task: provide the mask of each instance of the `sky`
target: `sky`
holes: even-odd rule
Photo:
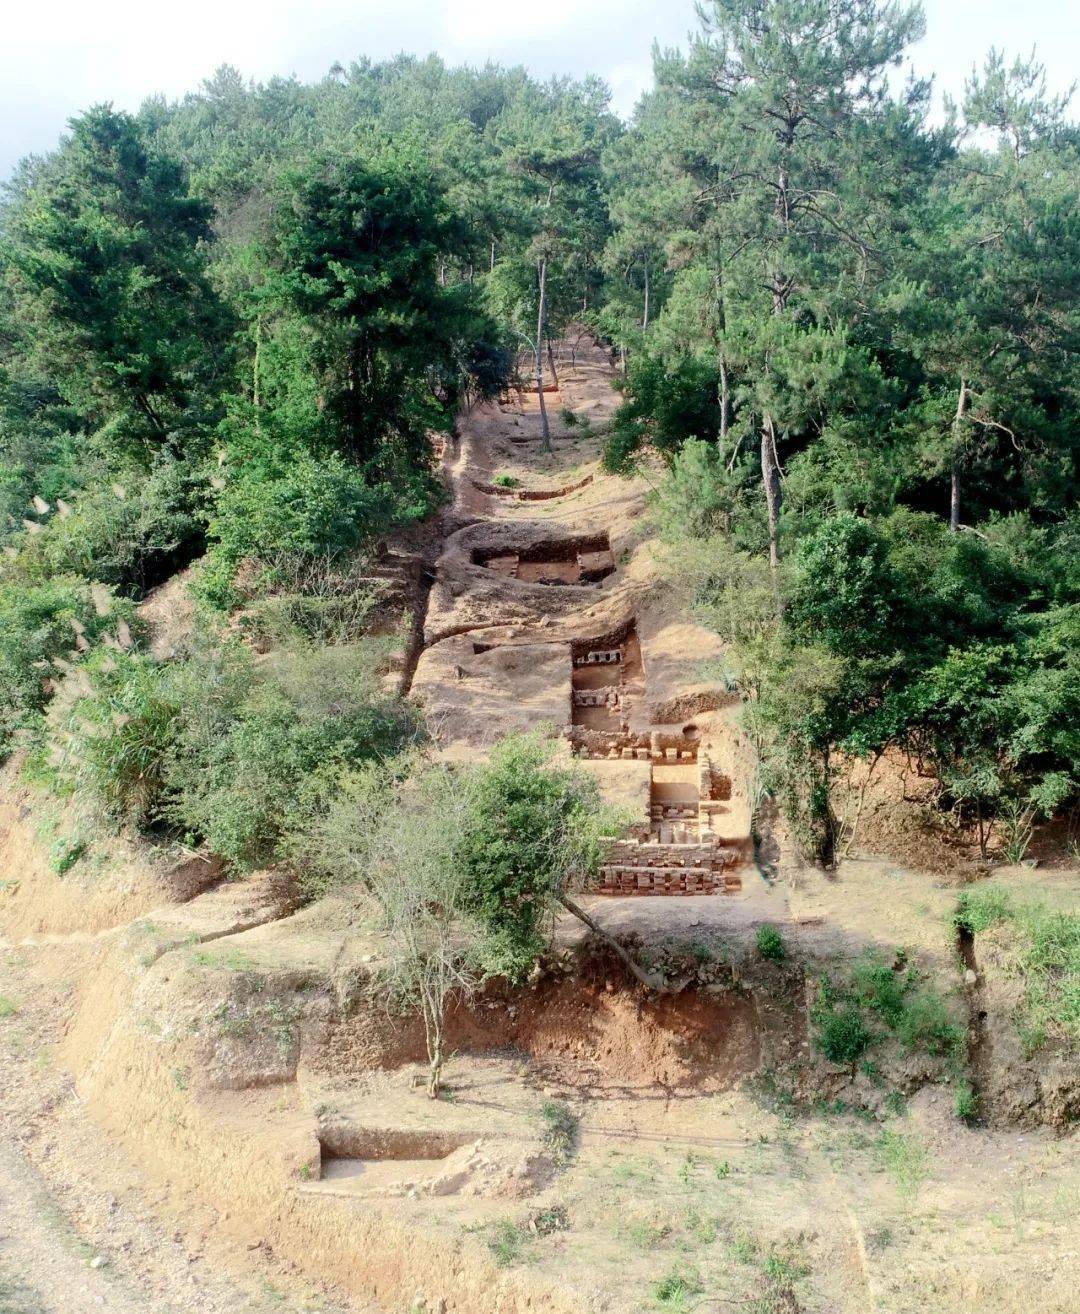
[[[336,61],[346,64],[363,54],[378,60],[405,51],[421,55],[436,51],[450,64],[494,62],[525,65],[537,75],[598,73],[611,85],[614,107],[625,115],[651,82],[651,47],[654,39],[664,46],[681,45],[695,23],[692,0],[548,0],[542,5],[509,5],[503,0],[190,0],[177,4],[151,4],[144,0],[15,0],[0,25],[0,179],[6,178],[20,157],[52,148],[72,115],[103,100],[133,111],[147,95],[160,92],[173,99],[193,90],[222,63],[234,64],[247,77],[262,80],[279,73],[314,81]],[[959,93],[966,75],[991,45],[1025,56],[1036,46],[1052,91],[1065,90],[1080,67],[1080,29],[1073,0],[924,0],[928,33],[912,54],[919,73],[934,74],[939,92]]]

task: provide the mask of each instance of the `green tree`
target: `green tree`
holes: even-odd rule
[[[518,980],[528,972],[549,942],[556,908],[564,908],[604,939],[635,977],[652,989],[661,984],[657,977],[644,971],[615,939],[608,934],[570,897],[575,889],[585,887],[598,870],[604,848],[604,833],[611,834],[614,818],[601,805],[595,781],[576,769],[552,765],[553,747],[536,734],[504,738],[478,775],[460,849],[460,858],[468,885],[466,908],[488,926],[493,936],[493,959],[501,973]]]
[[[95,424],[131,412],[133,433],[146,443],[180,448],[195,404],[210,405],[227,374],[223,314],[206,276],[204,247],[212,240],[209,205],[188,194],[182,166],[152,149],[132,117],[101,105],[72,121],[70,137],[60,152],[33,171],[8,214],[2,251],[19,310],[34,325],[35,355],[69,399]]]
[[[780,558],[781,441],[814,433],[830,409],[840,411],[874,387],[872,364],[851,338],[849,323],[859,313],[867,279],[878,278],[883,208],[874,198],[870,177],[883,171],[890,130],[902,139],[917,125],[923,89],[913,87],[902,104],[887,97],[884,75],[922,30],[918,10],[873,0],[715,0],[701,12],[703,29],[686,56],[668,52],[656,60],[657,79],[684,118],[676,139],[697,188],[695,244],[712,275],[714,335],[722,366],[721,433],[728,433],[730,406],[739,413],[738,437],[756,428],[767,514],[769,554],[775,571]],[[739,387],[732,390],[726,376],[730,358],[739,365]]]
[[[440,259],[454,247],[454,221],[433,174],[412,154],[401,152],[374,159],[323,159],[293,178],[279,215],[267,299],[286,316],[296,316],[302,326],[303,348],[291,361],[293,371],[314,371],[323,407],[320,430],[339,434],[341,447],[376,478],[414,479],[430,465],[429,431],[448,428],[468,375],[471,348],[494,329],[474,304],[466,286],[447,287],[439,280]]]

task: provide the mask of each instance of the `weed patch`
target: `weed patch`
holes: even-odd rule
[[[557,1163],[564,1165],[569,1159],[574,1148],[579,1120],[567,1104],[559,1100],[546,1101],[539,1112],[544,1124],[543,1141]]]
[[[915,1136],[886,1128],[881,1134],[875,1147],[880,1166],[891,1176],[902,1198],[914,1199],[929,1176],[929,1157],[925,1148]]]
[[[1015,1020],[1026,1050],[1030,1056],[1054,1037],[1073,1045],[1080,1043],[1080,915],[1053,911],[1037,904],[1017,904],[1006,891],[990,888],[963,891],[953,916],[955,926],[977,936],[1002,927],[1006,969],[1021,978],[1024,988],[1023,1002]]]
[[[692,1299],[704,1290],[699,1276],[694,1269],[674,1269],[656,1284],[653,1293],[657,1306],[665,1310],[686,1311],[690,1309]]]
[[[759,956],[767,960],[777,962],[782,961],[786,956],[786,948],[782,937],[775,927],[767,925],[759,928],[756,937],[756,945]]]

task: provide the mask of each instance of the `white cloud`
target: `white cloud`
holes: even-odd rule
[[[132,110],[153,91],[176,97],[194,88],[221,63],[234,63],[245,75],[261,79],[276,74],[320,77],[336,59],[346,63],[364,54],[381,59],[404,49],[422,55],[437,49],[449,62],[523,63],[542,76],[596,72],[612,83],[616,108],[626,113],[651,79],[650,48],[655,37],[664,45],[680,45],[695,22],[691,0],[549,0],[541,7],[490,0],[190,0],[183,6],[149,5],[143,0],[51,0],[36,5],[17,0],[5,12],[0,50],[0,178],[22,154],[51,148],[69,116],[102,99]],[[946,89],[958,90],[965,73],[991,43],[1026,52],[1036,40],[1056,86],[1065,86],[1080,58],[1078,28],[1068,20],[1063,0],[1027,0],[1022,8],[1007,0],[928,0],[930,34],[917,53],[919,68],[936,71]]]

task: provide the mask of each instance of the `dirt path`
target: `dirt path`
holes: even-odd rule
[[[96,1259],[54,1201],[41,1177],[20,1150],[0,1140],[0,1314],[146,1314],[174,1314],[182,1307],[156,1299],[152,1294],[137,1289],[104,1262],[93,1268]]]
[[[0,994],[12,1010],[0,1017],[0,1314],[283,1314],[373,1314],[368,1302],[343,1304],[263,1246],[253,1250],[222,1234],[217,1214],[168,1182],[151,1181],[117,1145],[104,1138],[75,1092],[69,1075],[52,1060],[68,1023],[71,997],[67,980],[79,977],[86,946],[78,937],[51,937],[47,949],[62,974],[60,982],[39,976],[32,964],[42,945],[14,945],[0,937]]]

